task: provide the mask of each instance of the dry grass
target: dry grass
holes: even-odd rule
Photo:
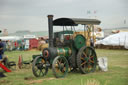
[[[81,85],[101,85],[99,81],[95,79],[86,79],[88,80],[84,83],[82,79],[81,81]]]

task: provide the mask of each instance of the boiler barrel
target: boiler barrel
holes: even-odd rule
[[[66,57],[71,56],[72,52],[70,48],[69,47],[59,48],[55,48],[49,47],[51,48],[45,48],[43,51],[43,56],[47,58],[55,58],[57,56],[65,56]]]
[[[72,52],[70,48],[66,47],[64,48],[57,48],[57,55],[59,55],[62,56],[60,55],[65,56],[70,56]]]

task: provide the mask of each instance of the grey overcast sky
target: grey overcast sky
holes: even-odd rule
[[[2,30],[6,28],[8,31],[9,32],[14,32],[20,30],[42,31],[46,31],[48,27],[47,24],[48,20],[47,19],[47,15],[49,14],[53,14],[54,16],[54,18],[64,17],[90,18],[96,18],[102,21],[101,25],[100,25],[103,29],[108,28],[124,27],[128,27],[128,0],[0,0],[0,29]]]

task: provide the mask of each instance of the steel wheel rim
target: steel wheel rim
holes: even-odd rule
[[[78,64],[78,66],[82,73],[87,73],[94,72],[96,68],[97,61],[96,54],[94,50],[95,49],[93,49],[90,47],[83,47],[80,51],[82,52],[78,53],[78,57],[77,57],[79,61]]]

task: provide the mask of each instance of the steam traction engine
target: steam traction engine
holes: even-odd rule
[[[53,74],[54,74],[56,78],[64,77],[68,72],[69,69],[79,69],[81,73],[85,74],[87,73],[94,72],[96,68],[97,62],[97,58],[96,53],[93,47],[95,38],[94,33],[94,25],[96,25],[100,24],[100,21],[95,19],[90,19],[72,18],[60,18],[53,20],[53,15],[48,15],[49,31],[49,46],[48,48],[44,48],[41,55],[34,57],[32,68],[33,74],[37,77],[43,76],[47,74],[49,68],[52,68]],[[59,32],[54,32],[54,38],[53,35],[53,26],[62,26],[63,28],[63,30]],[[78,24],[80,24],[84,26],[84,27],[83,31],[76,31],[75,28]]]

